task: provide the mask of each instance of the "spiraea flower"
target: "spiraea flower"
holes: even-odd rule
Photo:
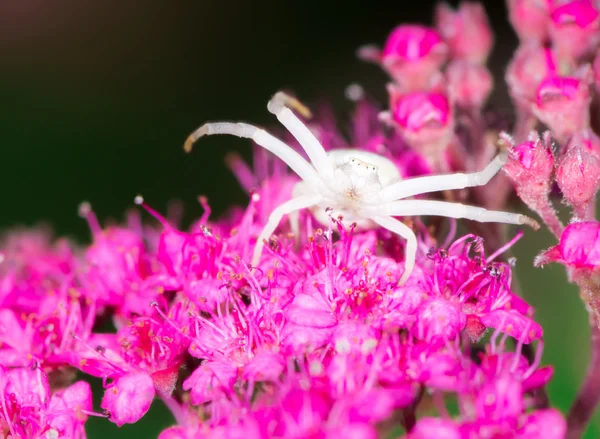
[[[438,71],[448,56],[448,48],[439,34],[433,29],[419,25],[400,25],[391,32],[382,50],[372,46],[365,46],[359,50],[359,56],[365,60],[377,63],[405,90],[427,89],[431,79]]]
[[[600,41],[600,13],[597,6],[592,0],[571,0],[569,1],[559,2],[551,8],[550,36],[560,58],[571,61],[578,61],[587,56],[594,53]]]
[[[571,135],[589,126],[589,116],[591,97],[590,87],[592,78],[591,66],[586,65],[570,76],[549,75],[540,82],[537,88],[535,100],[532,106],[533,113],[551,129],[554,135],[560,143],[566,143]]]

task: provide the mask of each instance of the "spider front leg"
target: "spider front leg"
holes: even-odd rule
[[[419,177],[399,181],[384,188],[381,192],[381,202],[388,202],[421,194],[449,190],[461,189],[469,187],[482,186],[486,184],[500,171],[507,160],[507,152],[501,152],[481,171],[473,173],[460,173]]]
[[[408,279],[414,268],[416,259],[416,254],[418,245],[416,236],[410,228],[398,220],[389,216],[372,216],[370,219],[382,227],[406,239],[405,256],[405,270],[398,282],[398,285],[403,285]]]
[[[219,135],[223,134],[228,135],[251,139],[258,145],[273,153],[283,161],[301,178],[305,181],[313,182],[318,180],[319,178],[314,168],[298,153],[289,146],[266,131],[249,124],[243,123],[218,122],[214,123],[206,123],[189,135],[184,145],[184,150],[189,153],[192,149],[193,145],[199,138],[209,135]]]
[[[521,214],[499,211],[488,210],[483,208],[456,203],[430,200],[401,200],[388,203],[379,209],[381,212],[391,216],[414,216],[425,215],[467,219],[479,222],[488,222],[514,224],[525,224],[537,231],[540,227],[539,223],[531,218]]]
[[[282,204],[273,210],[269,217],[268,221],[257,240],[252,260],[252,265],[257,266],[260,260],[265,240],[269,239],[276,229],[283,216],[305,208],[307,208],[317,204],[323,200],[322,195],[312,194],[310,195],[305,195],[294,198]]]

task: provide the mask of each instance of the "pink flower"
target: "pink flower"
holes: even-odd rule
[[[449,96],[444,90],[418,91],[406,94],[397,89],[390,88],[390,102],[391,116],[389,122],[395,127],[397,131],[411,147],[421,154],[431,163],[436,163],[444,160],[443,155],[454,135],[454,115],[453,104]]]
[[[567,77],[552,75],[545,78],[537,87],[536,98],[532,107],[534,114],[551,129],[553,133],[560,143],[565,143],[572,134],[589,126],[589,113],[591,98],[590,90],[591,80],[591,69],[589,65],[577,71],[574,76]]]
[[[554,167],[554,159],[550,134],[546,133],[542,138],[537,134],[529,140],[518,145],[514,145],[511,138],[505,136],[501,138],[509,146],[508,157],[504,170],[514,184],[518,195],[530,208],[537,210],[548,205]]]
[[[540,44],[544,43],[548,37],[548,31],[550,24],[549,6],[546,0],[508,0],[507,4],[509,12],[509,19],[514,29],[522,42],[526,43],[534,41]]]
[[[535,260],[535,265],[539,266],[552,262],[557,262],[563,264],[572,269],[580,269],[588,271],[596,271],[600,266],[600,223],[595,221],[573,223],[566,227],[560,239],[559,244],[541,253]]]
[[[481,108],[485,103],[493,88],[493,79],[491,74],[485,66],[465,61],[453,61],[449,65],[446,71],[446,76],[448,81],[448,85],[457,104],[462,107],[467,108]]]
[[[597,192],[600,187],[600,139],[590,130],[585,130],[575,134],[570,140],[558,162],[556,174],[556,180],[566,200],[574,209],[580,219],[593,219],[593,203]]]
[[[599,42],[600,20],[600,14],[591,0],[573,0],[563,2],[551,9],[551,19],[550,34],[553,42],[561,59],[572,61],[580,60],[583,57],[592,53],[597,47]]]
[[[440,3],[436,10],[436,27],[448,45],[451,56],[455,59],[465,60],[472,63],[479,64],[485,63],[491,51],[493,44],[493,34],[488,21],[485,10],[481,4],[472,2],[462,1],[457,11],[454,11],[451,6],[445,3]]]
[[[440,36],[435,30],[419,25],[400,25],[393,30],[389,36],[382,51],[371,46],[361,48],[359,54],[362,59],[380,64],[396,82],[406,90],[413,90],[427,88],[431,79],[440,68],[446,59],[448,48]]]
[[[505,77],[509,90],[511,96],[520,107],[529,108],[536,97],[536,92],[541,82],[546,78],[557,73],[557,60],[553,51],[540,45],[533,43],[525,44],[518,48],[509,64],[507,68]]]

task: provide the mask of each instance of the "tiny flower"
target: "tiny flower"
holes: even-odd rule
[[[520,40],[525,43],[534,41],[540,44],[544,43],[548,37],[548,31],[550,24],[549,6],[546,0],[508,0],[507,4],[509,12],[509,19]]]
[[[427,88],[431,79],[438,71],[446,60],[448,49],[440,35],[433,29],[419,25],[400,25],[393,30],[389,36],[382,51],[371,46],[366,46],[360,49],[359,56],[364,60],[370,61],[379,64],[404,90],[413,90]]]
[[[536,91],[542,80],[550,75],[554,75],[557,71],[557,61],[554,52],[550,49],[534,43],[525,44],[518,48],[508,66],[506,72],[505,79],[508,85],[510,95],[520,107],[529,108],[536,96]]]
[[[418,91],[405,94],[391,87],[390,96],[391,120],[385,119],[389,117],[384,113],[382,117],[394,126],[398,132],[411,147],[421,154],[431,163],[436,163],[444,160],[443,155],[454,135],[454,114],[452,102],[448,94],[444,90]]]
[[[578,70],[575,75],[569,77],[553,75],[546,77],[538,86],[534,103],[532,107],[534,114],[551,129],[554,135],[560,143],[564,144],[572,134],[589,126],[589,114],[591,98],[590,88],[591,82],[591,69],[589,65]]]
[[[446,75],[448,82],[448,87],[452,90],[452,94],[457,104],[464,108],[481,108],[485,103],[493,87],[493,79],[491,73],[485,66],[465,61],[452,61],[446,70]]]
[[[600,139],[589,129],[576,134],[571,138],[558,162],[556,174],[556,180],[566,200],[572,207],[580,219],[588,219],[590,215],[593,219],[593,212],[588,211],[593,208],[593,202],[600,185]]]
[[[573,0],[563,2],[551,9],[551,18],[550,35],[560,58],[571,61],[576,61],[587,55],[591,54],[598,47],[600,26],[600,14],[598,10],[594,5],[592,0]]]
[[[595,221],[573,223],[566,227],[560,239],[559,244],[541,253],[535,260],[535,266],[544,265],[551,262],[558,262],[574,270],[597,271],[600,267],[600,223]]]
[[[465,60],[472,63],[479,64],[484,64],[490,54],[493,44],[493,34],[487,18],[485,10],[481,4],[472,2],[462,1],[457,11],[454,11],[451,6],[446,3],[440,3],[436,10],[436,27],[446,42],[450,50],[451,58]]]

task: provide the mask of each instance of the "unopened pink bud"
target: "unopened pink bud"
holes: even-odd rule
[[[433,75],[437,73],[447,57],[448,48],[438,33],[433,29],[419,25],[400,25],[394,29],[387,39],[383,51],[371,46],[365,46],[359,50],[359,58],[376,63],[382,66],[395,81],[407,90],[412,90],[428,88],[430,79]]]
[[[573,61],[578,60],[594,51],[600,40],[599,36],[600,24],[600,15],[598,11],[591,0],[575,0],[565,2],[555,6],[551,11],[551,18],[550,35],[559,55],[560,59]]]
[[[484,65],[471,63],[467,61],[452,61],[446,71],[446,75],[448,83],[457,104],[464,108],[481,108],[489,96],[493,88],[493,79],[491,73]]]
[[[548,202],[548,197],[551,189],[552,177],[554,166],[554,159],[551,146],[551,140],[549,135],[545,135],[543,140],[538,136],[531,139],[518,145],[512,146],[509,150],[508,160],[504,168],[504,170],[514,184],[518,195],[530,208],[536,210],[541,206],[545,206]],[[504,137],[503,139],[506,143],[509,139]]]
[[[574,209],[577,215],[582,219],[586,217],[589,208],[600,186],[600,139],[588,129],[581,133],[577,133],[571,138],[558,162],[556,180],[566,200]]]
[[[596,221],[573,223],[566,227],[560,238],[559,244],[541,253],[535,260],[535,265],[539,266],[552,262],[556,262],[561,263],[570,268],[597,271],[600,267],[600,223]]]
[[[440,3],[436,10],[436,27],[448,45],[452,57],[458,59],[463,59],[475,63],[485,63],[491,51],[493,44],[493,34],[488,21],[485,10],[481,4],[472,2],[461,2],[459,7],[455,12],[451,6],[446,3]]]
[[[538,87],[544,78],[556,72],[557,67],[555,55],[550,49],[534,44],[528,44],[520,47],[516,52],[513,58],[508,66],[505,78],[509,88],[509,92],[514,100],[522,106],[529,107],[531,101],[535,100],[535,94]]]
[[[454,120],[452,105],[447,94],[440,90],[426,92],[421,91],[404,94],[391,90],[390,94],[391,100],[392,121],[397,130],[409,145],[430,160],[437,161],[441,155],[441,151],[445,150],[453,136]]]
[[[590,91],[591,69],[588,64],[570,77],[554,75],[548,76],[538,85],[535,102],[531,109],[539,120],[548,126],[560,143],[565,143],[572,134],[589,126],[589,114],[591,98]]]
[[[548,5],[545,0],[508,0],[507,5],[509,12],[509,19],[514,29],[522,42],[530,42],[534,41],[540,44],[547,40],[550,21]]]

